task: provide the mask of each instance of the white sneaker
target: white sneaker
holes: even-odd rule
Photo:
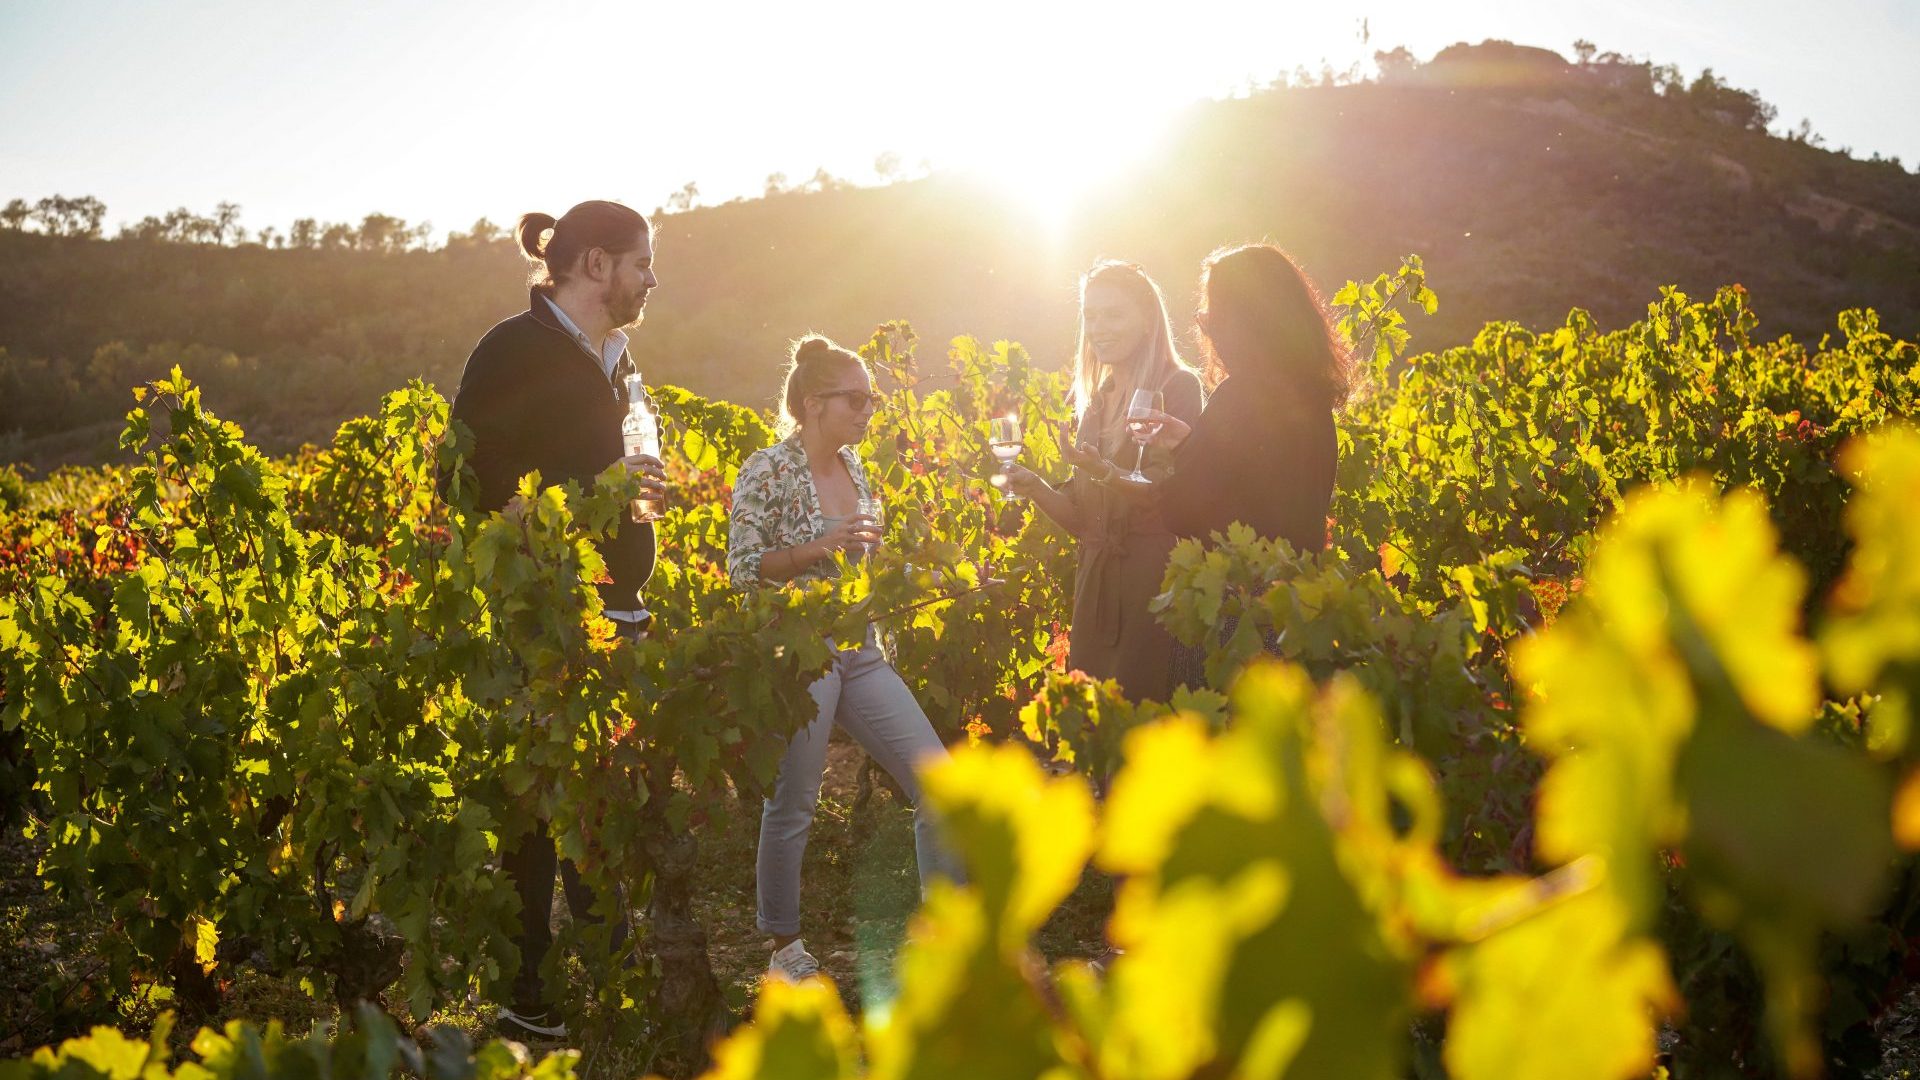
[[[566,1024],[553,1011],[533,1012],[520,1012],[510,1008],[504,1007],[499,1009],[496,1019],[498,1029],[511,1038],[524,1039],[530,1036],[542,1038],[565,1038],[567,1034]]]
[[[773,952],[766,975],[766,979],[792,983],[796,983],[819,973],[820,965],[816,958],[807,952],[802,941],[797,938],[784,947]]]

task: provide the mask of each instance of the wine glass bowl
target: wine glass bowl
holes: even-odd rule
[[[1118,478],[1133,484],[1149,484],[1153,482],[1142,471],[1146,446],[1163,427],[1163,422],[1152,417],[1163,411],[1164,397],[1160,391],[1138,389],[1132,392],[1126,415],[1126,425],[1129,434],[1137,444],[1136,462],[1132,472]]]
[[[1023,442],[1019,419],[1015,414],[991,420],[989,443],[992,453],[999,465],[999,470],[993,479],[993,486],[1003,489],[1007,502],[1019,501],[1021,497],[1011,489],[1011,468],[1022,452]]]
[[[857,502],[856,513],[870,519],[870,528],[875,538],[872,542],[861,544],[862,557],[869,556],[878,547],[883,523],[883,509],[880,501],[875,495],[861,495]]]

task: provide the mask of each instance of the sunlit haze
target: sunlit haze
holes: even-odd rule
[[[0,11],[0,198],[95,194],[109,205],[108,226],[183,205],[200,212],[231,199],[253,229],[303,216],[350,221],[376,210],[445,229],[609,195],[649,211],[691,181],[703,203],[762,193],[772,173],[802,184],[819,169],[858,183],[899,175],[946,167],[977,172],[1047,215],[1114,168],[1153,150],[1153,133],[1187,103],[1268,82],[1299,67],[1372,70],[1372,52],[1404,44],[1424,59],[1453,41],[1500,37],[1567,51],[1575,38],[1697,72],[1703,65],[1778,105],[1783,128],[1807,117],[1832,145],[1920,160],[1920,79],[1909,59],[1920,46],[1920,13],[1901,0],[1629,2],[1600,6],[1506,2],[1316,4],[1195,0],[1163,5],[1073,5],[1036,2],[743,4],[421,2],[389,5],[165,4],[16,0]]]

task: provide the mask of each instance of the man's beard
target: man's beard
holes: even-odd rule
[[[644,292],[623,298],[615,296],[610,292],[603,301],[609,315],[617,328],[627,328],[639,326],[644,320]]]

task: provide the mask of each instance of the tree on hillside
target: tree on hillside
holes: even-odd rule
[[[1403,45],[1388,51],[1376,51],[1373,57],[1379,72],[1380,80],[1384,83],[1394,83],[1405,79],[1415,73],[1420,67],[1419,60]]]
[[[55,195],[38,200],[30,215],[41,227],[42,231],[50,235],[89,238],[100,237],[106,207],[100,200],[92,196],[73,198]]]
[[[689,181],[682,188],[668,196],[665,207],[668,212],[683,212],[691,209],[697,204],[699,193],[696,182]]]
[[[164,217],[148,215],[136,223],[122,226],[119,238],[155,242],[214,244],[220,243],[221,231],[216,219],[195,214],[183,206],[165,213]],[[229,222],[229,228],[236,228]]]
[[[1577,63],[1582,67],[1592,66],[1597,50],[1597,46],[1589,40],[1583,38],[1575,41],[1572,47],[1575,54]]]
[[[484,216],[477,219],[467,231],[452,230],[448,233],[445,246],[450,249],[457,248],[486,247],[509,239],[507,231]],[[421,231],[421,243],[425,243],[426,231]]]
[[[359,226],[355,240],[355,246],[363,250],[376,251],[389,251],[404,250],[410,235],[405,221],[387,214],[375,212],[367,215]]]
[[[159,241],[167,238],[164,236],[165,224],[162,218],[151,215],[147,215],[138,222],[122,225],[118,234],[121,239],[141,241]]]
[[[1826,141],[1823,136],[1814,131],[1810,119],[1804,117],[1797,126],[1787,132],[1785,137],[1791,141],[1799,142],[1815,147],[1824,147]]]
[[[1696,108],[1729,124],[1749,131],[1766,132],[1777,116],[1777,109],[1754,92],[1735,88],[1716,76],[1711,68],[1706,68],[1687,89],[1687,97]]]
[[[1650,62],[1633,58],[1612,50],[1589,56],[1583,52],[1579,69],[1585,77],[1607,87],[1634,94],[1648,95],[1658,93],[1654,68]],[[1576,50],[1582,45],[1591,45],[1585,42],[1576,42]]]
[[[835,177],[823,167],[819,167],[811,178],[802,186],[802,190],[812,192],[821,192],[840,189],[850,186],[847,182]]]
[[[10,231],[21,231],[32,211],[24,199],[14,198],[7,203],[4,208],[0,208],[0,224]]]
[[[126,224],[121,227],[119,235],[122,239],[157,242],[170,239],[166,234],[167,224],[164,218],[153,215],[146,215],[137,222]]]
[[[351,225],[335,222],[324,225],[317,238],[316,247],[328,250],[345,250],[353,248],[360,233]]]
[[[777,171],[768,175],[765,181],[764,195],[769,197],[789,191],[791,187],[789,179],[786,173]]]
[[[242,232],[238,224],[241,206],[229,201],[223,201],[217,204],[211,219],[213,243],[223,245],[231,238],[236,244],[240,241]]]

